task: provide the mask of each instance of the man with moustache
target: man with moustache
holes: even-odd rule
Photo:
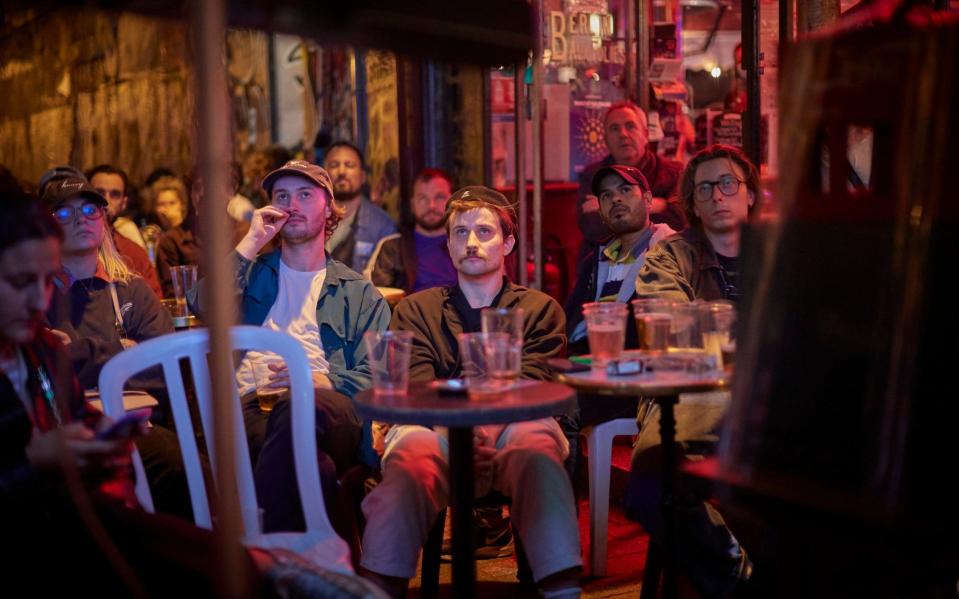
[[[516,223],[514,208],[502,194],[480,185],[461,188],[448,201],[445,218],[450,256],[457,271],[457,283],[447,287],[436,287],[413,294],[398,304],[390,328],[413,332],[409,381],[425,381],[462,375],[457,334],[481,331],[481,310],[486,307],[523,308],[524,314],[522,377],[536,379],[552,378],[542,360],[563,355],[565,349],[564,320],[559,304],[541,292],[514,285],[505,277],[504,260],[515,245]],[[579,598],[580,546],[572,487],[562,465],[567,453],[567,443],[555,419],[547,419],[475,428],[477,488],[490,487],[511,498],[511,518],[521,539],[536,582],[546,598]],[[415,574],[419,552],[431,526],[450,498],[447,437],[420,425],[391,426],[385,434],[381,464],[383,479],[361,504],[367,522],[363,537],[362,573],[396,597],[404,596],[408,580]]]
[[[611,105],[604,118],[605,141],[610,153],[600,161],[589,166],[580,174],[577,215],[580,228],[584,236],[583,250],[581,256],[595,244],[606,241],[613,233],[600,214],[599,200],[591,190],[596,172],[602,168],[615,165],[636,167],[647,180],[652,197],[649,213],[651,222],[667,224],[676,231],[681,231],[686,225],[683,210],[674,196],[682,167],[681,163],[658,156],[649,146],[647,117],[644,111],[632,102],[627,101]]]
[[[399,233],[383,238],[378,245],[367,267],[367,274],[376,286],[400,288],[409,293],[433,287],[456,284],[457,272],[450,259],[444,222],[445,207],[452,192],[452,182],[450,176],[441,169],[425,168],[415,177],[410,205],[414,226],[405,228]]]
[[[351,143],[339,140],[327,148],[324,165],[332,180],[337,203],[344,211],[340,224],[327,240],[326,248],[334,259],[344,263],[358,272],[364,271],[375,248],[381,239],[396,232],[396,225],[385,211],[371,202],[363,193],[363,187],[366,182],[365,164],[361,151]]]
[[[365,331],[386,329],[390,316],[388,305],[372,284],[324,252],[326,236],[336,228],[341,213],[334,203],[333,184],[324,168],[296,159],[267,175],[261,184],[272,203],[254,211],[248,233],[236,246],[233,257],[242,324],[263,326],[288,333],[304,346],[311,367],[317,407],[316,424],[318,449],[327,503],[335,506],[335,471],[342,472],[360,461],[375,465],[368,425],[363,428],[348,398],[371,385],[371,372],[363,337]],[[253,364],[275,356],[247,351],[236,373],[253,464],[258,498],[263,511],[265,532],[304,530],[291,451],[292,436],[288,401],[279,401],[270,413],[261,412],[257,399]],[[272,364],[271,387],[289,388],[287,367]],[[202,319],[207,281],[202,279],[189,297]],[[258,254],[276,235],[280,237],[280,249],[264,254]]]

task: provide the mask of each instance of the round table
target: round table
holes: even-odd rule
[[[408,393],[400,395],[377,394],[372,390],[363,391],[354,396],[352,401],[358,413],[369,419],[395,424],[412,424],[449,427],[449,456],[452,520],[453,596],[466,599],[475,597],[475,565],[471,531],[474,495],[473,466],[473,426],[525,421],[563,414],[575,404],[575,394],[569,386],[552,382],[520,381],[512,387],[488,399],[471,399],[464,395],[442,395],[427,384],[411,385]]]
[[[599,395],[636,396],[652,398],[660,407],[660,432],[662,447],[662,488],[664,523],[663,539],[664,553],[664,593],[667,598],[677,597],[675,570],[672,558],[674,520],[672,497],[675,491],[678,469],[675,438],[676,428],[674,407],[679,401],[679,395],[686,393],[698,393],[729,389],[732,382],[732,372],[726,370],[692,373],[671,371],[611,376],[603,369],[591,369],[587,371],[558,373],[556,377],[557,381],[581,391]],[[641,597],[655,597],[658,581],[643,579]]]

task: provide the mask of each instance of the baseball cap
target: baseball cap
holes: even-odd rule
[[[506,208],[515,220],[516,216],[516,211],[514,206],[504,195],[497,191],[484,186],[475,185],[464,187],[453,193],[449,200],[451,202],[455,200],[476,200]]]
[[[70,177],[74,177],[86,179],[82,172],[77,168],[67,165],[62,165],[51,168],[44,172],[40,179],[38,188],[42,194],[45,190],[46,186],[52,182]]]
[[[70,199],[78,196],[89,200],[101,206],[107,206],[108,204],[105,198],[95,190],[89,182],[83,177],[70,176],[62,179],[55,179],[49,183],[41,199],[48,207],[53,208]]]
[[[592,190],[592,194],[598,197],[600,193],[599,187],[604,177],[611,173],[619,175],[625,181],[630,184],[640,186],[643,191],[647,192],[651,191],[649,184],[646,178],[640,170],[634,167],[622,165],[611,165],[599,169],[593,176],[591,186]]]
[[[333,186],[330,176],[325,169],[317,165],[301,160],[292,160],[287,162],[281,167],[269,173],[263,180],[261,186],[268,194],[272,194],[272,187],[276,180],[284,176],[299,176],[307,179],[326,190],[331,198],[334,198]]]

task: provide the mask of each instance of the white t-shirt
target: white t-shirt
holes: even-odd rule
[[[329,364],[325,357],[319,332],[316,309],[325,279],[326,268],[316,271],[297,271],[289,268],[280,259],[278,295],[265,320],[263,326],[290,334],[302,344],[305,350],[311,370],[323,374],[329,373]],[[265,355],[275,354],[250,351],[244,357],[236,373],[238,391],[242,395],[256,391],[251,362]]]

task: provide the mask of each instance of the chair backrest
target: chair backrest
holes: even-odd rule
[[[115,356],[101,370],[99,385],[105,413],[116,420],[123,415],[122,389],[128,378],[141,371],[158,365],[162,367],[186,472],[195,522],[199,527],[212,528],[208,498],[199,459],[195,434],[180,367],[181,359],[188,359],[195,388],[202,428],[211,462],[215,462],[214,422],[210,376],[208,364],[209,334],[206,328],[166,335],[146,341]],[[316,446],[314,394],[311,375],[304,349],[295,339],[284,333],[261,327],[237,326],[230,329],[231,347],[235,350],[271,351],[281,356],[289,369],[292,432],[296,475],[307,532],[336,535],[327,516],[320,483]],[[262,535],[248,446],[238,393],[234,385],[232,395],[235,406],[232,425],[237,484],[246,539]],[[137,476],[137,496],[144,508],[153,512],[152,499],[139,455],[134,453],[134,464]]]

